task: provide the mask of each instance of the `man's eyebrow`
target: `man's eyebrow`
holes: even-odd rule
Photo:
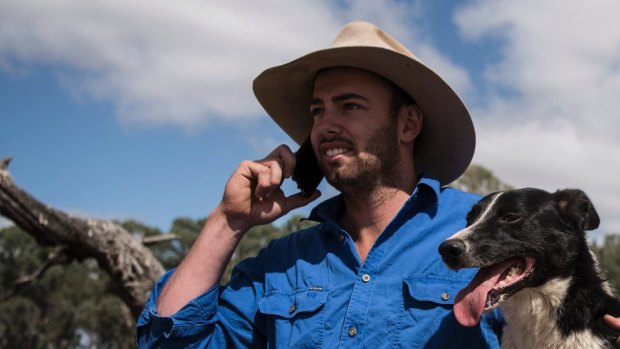
[[[343,94],[335,96],[331,98],[332,102],[336,103],[351,99],[361,99],[367,101],[369,100],[365,97],[361,95],[354,93],[343,93]],[[320,104],[324,101],[320,98],[313,98],[310,103],[311,105]]]

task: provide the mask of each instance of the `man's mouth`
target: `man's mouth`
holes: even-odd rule
[[[329,141],[325,141],[320,144],[319,149],[320,154],[328,160],[331,160],[337,157],[351,152],[352,148],[350,144],[346,142],[338,140],[331,140]]]
[[[329,156],[327,157],[332,157],[348,152],[348,150],[344,148],[337,148],[333,149],[329,149],[325,151],[325,155]]]

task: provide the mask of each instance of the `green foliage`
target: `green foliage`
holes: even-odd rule
[[[176,267],[187,253],[189,249],[193,244],[204,224],[205,219],[197,220],[193,220],[189,218],[179,218],[174,220],[170,233],[175,235],[177,239],[167,243],[158,244],[150,247],[155,256],[162,264],[167,269]],[[131,220],[119,223],[138,240],[147,237],[160,236],[164,234],[157,228],[150,227],[139,222]]]
[[[178,265],[194,243],[196,239],[201,231],[206,219],[194,220],[187,218],[178,218],[173,221],[170,233],[175,235],[179,238],[172,243],[170,247],[174,252],[174,257],[169,256],[164,260],[160,258],[167,269]]]
[[[21,289],[14,288],[15,282],[21,278],[30,275],[44,264],[51,249],[41,247],[27,234],[15,227],[0,229],[0,348],[76,348],[85,343],[98,348],[134,348],[134,321],[124,303],[107,289],[109,277],[91,260],[54,266],[48,269],[44,275]]]
[[[478,165],[472,164],[468,168],[464,174],[454,182],[449,185],[461,190],[482,195],[486,195],[493,192],[502,191],[513,189],[511,186],[499,180],[490,170]]]
[[[609,282],[616,292],[620,291],[620,235],[612,234],[614,235],[606,235],[603,244],[599,247],[597,243],[593,243],[592,248],[599,260],[600,266],[606,276],[609,280]]]

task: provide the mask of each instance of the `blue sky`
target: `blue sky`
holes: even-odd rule
[[[11,172],[16,183],[50,205],[80,216],[121,219],[133,218],[167,231],[174,217],[202,218],[219,202],[226,179],[241,160],[261,158],[280,143],[293,144],[269,119],[251,94],[252,79],[267,67],[282,64],[311,51],[327,47],[344,23],[360,19],[373,22],[388,31],[449,82],[469,106],[478,134],[475,162],[490,169],[503,180],[517,187],[533,186],[549,190],[568,187],[582,188],[591,197],[603,221],[596,235],[620,232],[620,216],[616,205],[620,196],[620,98],[620,24],[617,20],[620,3],[614,0],[579,0],[375,1],[280,1],[120,0],[0,0],[0,157],[12,156]],[[286,191],[294,192],[294,186],[286,183]],[[326,197],[334,190],[323,187]]]

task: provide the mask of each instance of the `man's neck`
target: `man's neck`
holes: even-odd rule
[[[354,240],[357,250],[362,262],[364,261],[368,253],[377,238],[399,211],[410,196],[410,191],[397,188],[387,188],[383,187],[369,192],[361,193],[357,192],[351,193],[344,193],[345,207],[345,211],[341,219],[341,223]]]

